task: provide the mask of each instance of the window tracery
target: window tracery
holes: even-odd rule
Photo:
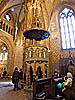
[[[75,28],[74,30],[75,26],[75,20],[74,11],[73,10],[68,8],[64,8],[60,13],[59,15],[59,19],[60,23],[59,21],[60,25],[61,35],[61,39],[62,49],[71,49],[75,48],[75,33],[74,35],[75,31]]]

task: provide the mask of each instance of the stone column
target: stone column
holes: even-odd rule
[[[26,88],[28,88],[29,84],[29,72],[26,72]]]
[[[33,40],[30,40],[30,45],[32,45],[33,44]]]
[[[41,56],[42,52],[40,50],[39,52],[39,58],[41,58]]]
[[[37,44],[36,43],[36,40],[33,39],[33,45]]]
[[[50,77],[52,73],[52,69],[50,63],[50,36],[48,39],[48,68],[47,73],[47,77]]]
[[[34,61],[34,73],[32,74],[36,75],[36,61]]]

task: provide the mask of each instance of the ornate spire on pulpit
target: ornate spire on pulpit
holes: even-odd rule
[[[49,37],[50,36],[49,32],[45,30],[45,24],[44,26],[45,22],[44,24],[44,18],[43,17],[41,4],[39,0],[29,0],[26,2],[25,9],[25,28],[23,29],[25,29],[23,33],[25,35],[23,36],[32,40],[35,39],[37,41],[43,40]]]

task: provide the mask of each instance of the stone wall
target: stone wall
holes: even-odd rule
[[[23,46],[19,46],[21,45],[17,46],[14,48],[15,53],[14,54],[14,67],[16,67],[16,66],[20,69],[22,65],[23,61],[22,63],[23,55]]]
[[[69,56],[71,53],[71,57],[73,57],[75,53],[75,49],[67,50],[61,50],[61,40],[60,33],[61,35],[59,27],[59,21],[58,14],[61,8],[60,8],[56,9],[56,10],[53,15],[51,21],[50,25],[51,31],[51,39],[50,43],[51,53],[51,64],[52,70],[53,72],[55,68],[58,68],[59,69],[60,56],[60,54],[62,58],[68,58]],[[69,55],[69,50],[70,52],[70,53]]]

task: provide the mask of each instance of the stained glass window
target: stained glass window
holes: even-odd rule
[[[75,48],[75,20],[74,11],[73,10],[68,8],[64,8],[60,13],[59,15],[60,27],[61,35],[61,39],[62,49],[70,49]]]

